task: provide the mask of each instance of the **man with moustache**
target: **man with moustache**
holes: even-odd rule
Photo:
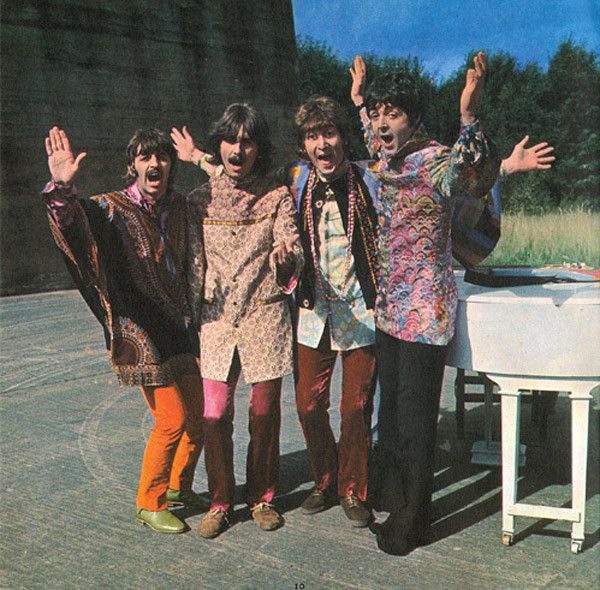
[[[229,526],[234,499],[233,439],[234,395],[240,372],[251,386],[249,417],[250,438],[246,466],[246,500],[256,525],[263,530],[273,531],[284,523],[273,504],[278,478],[279,462],[280,400],[282,377],[293,370],[293,337],[288,295],[293,291],[303,260],[295,219],[295,209],[288,189],[266,174],[270,167],[272,149],[266,119],[256,108],[248,104],[235,103],[229,106],[213,127],[210,137],[211,148],[215,156],[211,179],[188,196],[189,246],[189,296],[194,324],[200,331],[201,367],[204,390],[205,458],[212,506],[197,528],[204,538],[214,538]]]
[[[192,491],[192,481],[202,446],[202,394],[197,362],[197,336],[190,328],[185,295],[186,217],[185,200],[171,190],[176,161],[174,148],[167,135],[156,129],[139,129],[131,139],[126,150],[127,176],[125,189],[97,195],[85,200],[78,200],[74,182],[85,153],[74,156],[66,132],[54,126],[45,141],[51,178],[43,193],[52,233],[80,292],[103,328],[110,361],[121,386],[139,386],[155,422],[145,449],[136,503],[136,521],[162,533],[183,533],[188,526],[168,510],[168,504],[183,504],[206,509],[206,500]]]

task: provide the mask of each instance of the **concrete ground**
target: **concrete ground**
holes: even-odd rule
[[[153,589],[172,588],[291,589],[496,589],[598,588],[600,571],[600,491],[598,428],[599,400],[596,394],[591,415],[586,540],[582,554],[570,554],[569,523],[518,518],[516,542],[511,548],[501,545],[501,489],[499,469],[470,465],[471,443],[483,437],[483,405],[471,404],[467,406],[465,442],[457,440],[454,415],[453,370],[448,370],[443,393],[436,476],[434,542],[404,557],[392,557],[378,551],[371,531],[349,527],[338,505],[318,515],[304,516],[298,508],[311,485],[302,435],[297,421],[291,380],[286,380],[282,404],[281,473],[278,505],[285,514],[285,527],[269,533],[257,530],[241,502],[237,505],[235,525],[215,540],[204,540],[194,533],[202,514],[177,510],[193,530],[183,535],[162,535],[135,524],[133,513],[137,480],[145,441],[153,424],[140,394],[134,389],[119,389],[105,357],[100,329],[76,292],[68,291],[0,299],[2,377],[0,404],[2,518],[0,524],[1,588],[102,588]],[[566,507],[570,501],[569,466],[569,402],[561,396],[549,421],[545,440],[531,420],[530,406],[523,407],[521,440],[528,445],[527,464],[521,471],[519,495],[528,501]],[[248,386],[238,388],[235,434],[237,482],[243,485],[247,426]],[[208,489],[202,458],[196,473],[195,490]],[[337,427],[339,372],[332,402],[332,418]],[[495,432],[498,437],[498,406],[494,406]]]

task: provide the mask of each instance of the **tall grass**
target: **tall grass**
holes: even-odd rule
[[[545,266],[549,264],[578,263],[600,269],[600,213],[582,209],[572,210],[560,210],[539,215],[520,213],[504,214],[502,220],[502,236],[494,252],[483,264],[487,265]]]

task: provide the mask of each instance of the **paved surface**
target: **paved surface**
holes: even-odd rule
[[[166,536],[135,525],[133,511],[141,458],[151,422],[142,397],[135,389],[119,389],[106,362],[100,330],[75,291],[69,291],[0,299],[2,374],[0,404],[2,518],[0,526],[1,588],[103,588],[154,589],[171,588],[292,589],[393,589],[597,588],[600,572],[600,507],[598,462],[598,395],[592,409],[585,551],[579,555],[570,554],[569,523],[518,519],[516,544],[509,548],[501,546],[500,481],[498,470],[469,464],[471,442],[483,437],[482,405],[468,405],[466,443],[456,441],[452,393],[453,371],[448,371],[443,395],[436,480],[434,542],[403,558],[381,554],[369,529],[351,530],[338,506],[313,516],[304,516],[298,508],[311,485],[301,431],[296,418],[291,381],[285,382],[281,444],[282,464],[278,505],[284,510],[286,522],[281,530],[269,533],[257,530],[241,503],[237,505],[236,524],[216,540],[203,540],[194,531],[202,515],[178,510],[193,530],[184,535]],[[571,499],[568,481],[569,415],[567,399],[560,398],[550,418],[545,442],[531,422],[529,406],[524,407],[522,441],[529,445],[527,465],[522,471],[519,495],[535,502],[566,506]],[[243,485],[247,422],[248,387],[242,386],[237,393],[236,440],[236,478]],[[202,459],[196,473],[195,490],[206,491],[206,477]],[[334,419],[337,412],[337,394],[332,404]]]

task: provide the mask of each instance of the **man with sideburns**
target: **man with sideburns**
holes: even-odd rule
[[[192,491],[192,481],[202,446],[202,389],[197,363],[197,336],[191,328],[186,299],[185,259],[186,255],[186,201],[172,190],[177,155],[169,137],[158,129],[139,129],[131,138],[126,151],[126,188],[78,200],[74,182],[86,153],[74,156],[66,131],[54,126],[45,141],[51,179],[43,193],[53,237],[82,296],[102,326],[111,363],[121,386],[139,386],[155,422],[145,449],[136,503],[136,521],[162,533],[181,533],[188,530],[187,525],[167,509],[170,503],[206,509],[207,501]]]

